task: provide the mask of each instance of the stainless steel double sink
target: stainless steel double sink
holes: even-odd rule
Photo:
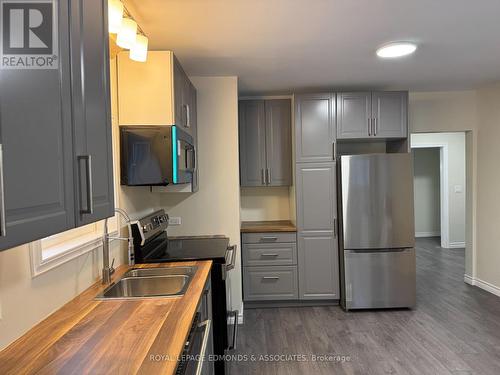
[[[111,299],[127,299],[142,298],[165,297],[176,297],[184,295],[197,269],[195,266],[180,266],[178,267],[140,268],[131,269],[124,274],[121,279],[112,284],[99,295],[95,298],[102,300]]]

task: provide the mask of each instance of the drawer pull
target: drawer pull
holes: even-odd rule
[[[278,257],[278,254],[272,253],[265,253],[261,254],[261,257]]]
[[[261,278],[264,280],[279,280],[279,277],[275,276],[265,276]]]
[[[261,237],[261,241],[267,242],[276,241],[277,241],[278,238],[274,236],[268,236],[264,237]]]

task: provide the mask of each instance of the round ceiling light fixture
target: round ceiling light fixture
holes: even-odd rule
[[[417,48],[417,44],[410,42],[393,42],[384,45],[378,49],[377,49],[376,53],[378,57],[385,58],[396,58],[406,56],[411,54],[415,52]]]

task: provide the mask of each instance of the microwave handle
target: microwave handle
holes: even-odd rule
[[[196,154],[194,146],[192,146],[192,148],[187,149],[186,147],[185,152],[185,157],[186,155],[185,162],[185,167],[191,170],[195,170],[196,168]],[[191,168],[188,164],[188,157],[187,157],[189,152],[192,152],[193,156],[193,164]]]

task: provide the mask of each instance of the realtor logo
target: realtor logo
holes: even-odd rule
[[[58,69],[58,59],[57,0],[26,0],[22,1],[8,0],[0,0],[1,35],[0,67],[4,69]]]

